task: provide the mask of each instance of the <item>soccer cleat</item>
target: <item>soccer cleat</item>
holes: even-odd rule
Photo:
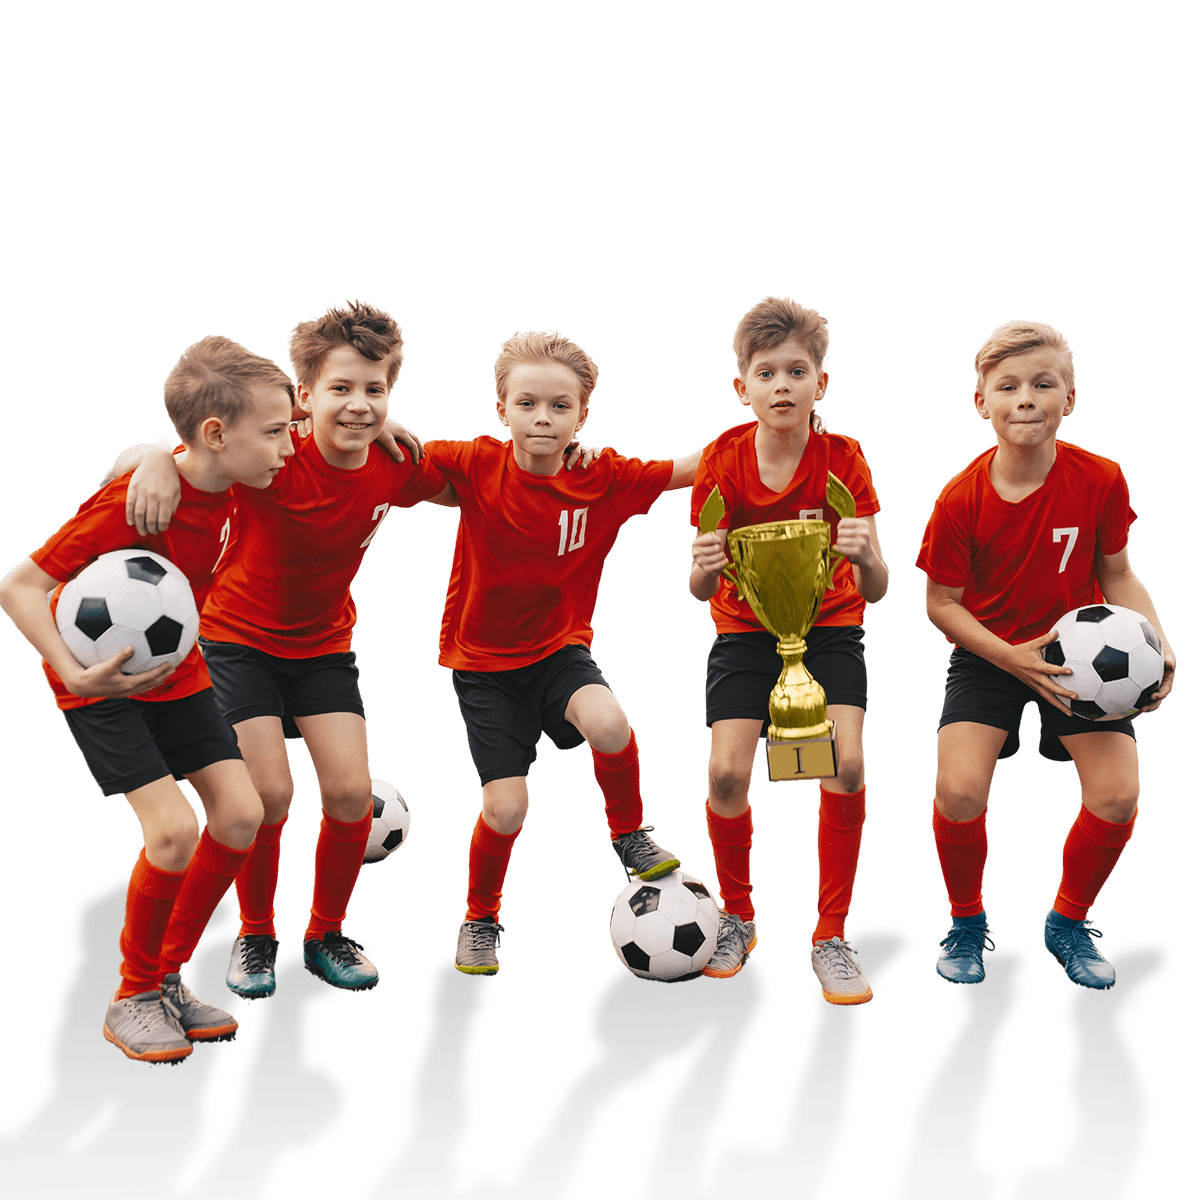
[[[1104,935],[1088,921],[1074,921],[1061,915],[1055,910],[1051,910],[1046,919],[1044,938],[1046,947],[1064,968],[1068,977],[1078,985],[1104,991],[1115,984],[1115,969],[1096,949],[1093,940]]]
[[[132,1059],[154,1063],[177,1062],[191,1054],[193,1049],[177,1018],[177,1010],[164,1004],[162,993],[156,990],[113,1001],[108,1008],[103,1029],[104,1037]]]
[[[275,964],[279,941],[268,935],[241,935],[234,943],[226,980],[227,987],[239,995],[249,999],[264,998],[273,995],[276,989]]]
[[[629,878],[636,876],[645,881],[654,880],[679,868],[680,863],[677,858],[661,848],[649,836],[649,831],[655,827],[647,826],[616,837],[612,844]]]
[[[706,976],[714,978],[727,978],[739,973],[746,959],[757,943],[755,921],[747,921],[722,909],[719,913],[719,923],[716,947],[702,973]]]
[[[861,1004],[871,1000],[874,994],[857,961],[857,954],[844,939],[836,937],[813,944],[811,956],[812,966],[821,984],[824,997],[829,1003],[845,1005]]]
[[[986,977],[982,955],[984,949],[995,950],[994,943],[990,940],[985,913],[965,918],[954,917],[952,927],[947,936],[940,944],[942,951],[937,962],[937,973],[952,983],[973,984],[981,982]]]
[[[499,943],[499,934],[504,929],[493,915],[477,920],[466,920],[461,925],[458,938],[455,967],[461,972],[480,975],[493,975],[498,972],[499,964],[495,950]]]
[[[320,977],[333,986],[347,990],[369,990],[378,984],[378,970],[361,952],[363,947],[338,931],[325,932],[321,940],[309,940],[304,943],[304,965],[309,972]]]
[[[165,975],[162,985],[162,997],[178,1014],[178,1020],[188,1038],[193,1041],[225,1041],[234,1039],[238,1024],[231,1014],[199,1000],[182,981],[178,972]]]

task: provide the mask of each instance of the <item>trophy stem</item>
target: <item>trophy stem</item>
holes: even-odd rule
[[[802,637],[785,637],[779,638],[778,651],[784,663],[779,679],[772,690],[769,701],[770,726],[768,731],[770,739],[786,741],[822,737],[830,733],[832,725],[827,716],[825,692],[803,664],[803,655],[807,645]]]

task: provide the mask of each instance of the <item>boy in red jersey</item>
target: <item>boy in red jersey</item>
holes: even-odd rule
[[[442,627],[439,662],[451,668],[472,754],[483,788],[482,810],[471,840],[467,912],[457,941],[456,967],[465,973],[491,975],[497,971],[498,911],[509,857],[528,810],[527,775],[543,730],[562,749],[590,743],[614,849],[628,872],[650,880],[676,869],[679,860],[656,845],[643,827],[637,743],[625,715],[590,655],[591,620],[603,563],[624,521],[647,510],[662,491],[690,484],[696,460],[641,462],[603,450],[584,474],[563,471],[563,453],[584,423],[597,375],[595,364],[578,346],[557,334],[530,333],[508,339],[496,363],[497,411],[513,438],[508,444],[486,436],[470,442],[431,442],[425,447],[456,493],[461,514]]]
[[[320,784],[323,815],[317,846],[312,910],[303,945],[306,969],[336,987],[358,991],[376,986],[379,972],[340,927],[361,866],[373,817],[365,719],[350,637],[357,613],[349,589],[366,549],[390,508],[449,495],[445,481],[429,462],[395,461],[373,441],[380,435],[402,359],[402,336],[394,319],[377,309],[357,303],[296,326],[289,349],[298,380],[297,403],[312,419],[312,437],[292,436],[296,455],[289,471],[271,488],[260,492],[238,489],[238,534],[202,614],[201,643],[221,708],[233,729],[266,811],[254,852],[236,881],[243,923],[232,953],[226,984],[239,994],[253,999],[274,994],[277,947],[273,908],[282,831],[294,792],[284,737],[303,736]],[[162,465],[161,455],[146,463],[148,482]]]
[[[176,1061],[192,1053],[191,1041],[232,1038],[238,1023],[227,1013],[198,1001],[178,977],[218,902],[250,854],[263,810],[231,731],[216,706],[204,662],[196,647],[173,673],[167,665],[134,676],[120,673],[134,649],[129,646],[106,662],[85,670],[74,660],[58,632],[46,594],[98,556],[135,542],[125,520],[127,475],[101,488],[64,527],[0,583],[0,603],[44,659],[45,671],[74,736],[105,795],[124,792],[142,826],[145,845],[131,876],[121,940],[121,983],[105,1016],[104,1035],[132,1058],[153,1062]],[[292,452],[287,432],[292,402],[292,384],[277,366],[222,338],[207,338],[187,350],[165,383],[166,405],[185,448],[176,460],[183,498],[170,532],[139,537],[136,544],[167,557],[186,574],[199,608],[227,544],[232,510],[231,485],[267,489]],[[174,780],[187,777],[205,806],[208,823],[200,838],[194,813]]]
[[[781,672],[776,638],[763,627],[721,572],[728,562],[725,548],[729,529],[781,520],[812,519],[829,521],[834,532],[833,548],[843,554],[806,642],[805,665],[826,691],[829,716],[836,721],[837,776],[821,783],[818,833],[819,893],[811,961],[828,1002],[851,1005],[871,1000],[872,991],[844,935],[865,815],[862,733],[866,702],[866,674],[861,627],[864,604],[882,599],[889,582],[873,519],[879,507],[865,460],[855,440],[827,433],[813,411],[829,384],[822,367],[829,340],[824,317],[789,300],[769,297],[745,314],[734,336],[739,375],[733,382],[740,401],[751,408],[757,421],[730,430],[704,449],[692,494],[692,521],[698,527],[701,507],[716,485],[727,509],[718,531],[695,537],[689,587],[696,599],[709,601],[718,633],[708,663],[707,719],[712,731],[707,818],[723,903],[717,946],[704,974],[722,979],[736,974],[757,942],[749,870],[752,827],[748,792],[757,744],[766,731],[769,695]],[[840,520],[825,499],[830,472],[854,495],[857,516]]]
[[[1137,611],[1151,621],[1162,642],[1167,671],[1147,710],[1155,708],[1170,691],[1176,662],[1145,588],[1130,569],[1127,546],[1129,526],[1135,518],[1118,464],[1056,440],[1057,428],[1075,405],[1072,356],[1063,335],[1047,325],[1013,322],[996,330],[976,355],[976,409],[995,429],[998,443],[942,489],[926,531],[917,564],[927,573],[927,608],[930,619],[957,647],[951,656],[939,733],[934,832],[954,922],[938,959],[937,972],[954,983],[978,983],[984,978],[983,949],[992,947],[981,897],[986,847],[985,814],[996,760],[1016,753],[1021,710],[1032,699],[1041,711],[1041,755],[1075,762],[1082,789],[1082,806],[1064,845],[1062,879],[1045,927],[1045,944],[1075,983],[1100,990],[1113,986],[1116,972],[1096,950],[1087,914],[1131,834],[1139,800],[1136,749],[1131,721],[1094,722],[1069,713],[1069,669],[1044,661],[1041,651],[1057,637],[1053,623],[1074,608],[1105,600]]]

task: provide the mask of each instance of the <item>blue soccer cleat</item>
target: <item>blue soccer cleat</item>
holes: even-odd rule
[[[1044,935],[1046,948],[1064,968],[1068,977],[1078,985],[1104,991],[1115,984],[1115,969],[1096,949],[1093,940],[1102,936],[1101,932],[1092,926],[1090,921],[1075,921],[1063,915],[1052,909],[1047,916]]]
[[[985,912],[974,916],[953,918],[952,927],[947,936],[940,944],[942,948],[936,967],[938,974],[952,983],[973,984],[981,982],[984,978],[983,949],[994,950],[995,946],[989,936]]]

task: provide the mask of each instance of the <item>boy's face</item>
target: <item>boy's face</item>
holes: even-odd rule
[[[1068,390],[1061,353],[1051,347],[1039,347],[1025,353],[1004,359],[985,376],[983,393],[975,393],[975,403],[980,415],[991,422],[999,441],[1021,448],[1034,448],[1053,441],[1063,418],[1073,410],[1075,398],[1074,387]]]
[[[510,428],[518,465],[539,474],[555,474],[562,463],[562,454],[586,420],[587,408],[582,399],[582,385],[577,375],[563,364],[552,361],[519,362],[510,370],[504,400],[496,403],[501,422]]]
[[[288,430],[292,411],[291,397],[280,386],[258,385],[250,388],[252,401],[235,424],[223,427],[223,446],[219,460],[221,469],[232,481],[256,488],[268,488],[294,450]]]
[[[331,465],[346,469],[355,469],[366,463],[370,446],[387,418],[389,387],[387,381],[387,360],[375,362],[364,357],[351,347],[337,347],[329,353],[311,390],[300,385],[297,390],[297,404],[312,415],[314,437],[323,456]]]
[[[734,386],[742,403],[750,407],[761,425],[776,433],[787,434],[807,427],[815,404],[823,394],[828,381],[827,373],[818,373],[811,354],[799,337],[793,337],[775,346],[753,352],[744,379],[735,377]]]

